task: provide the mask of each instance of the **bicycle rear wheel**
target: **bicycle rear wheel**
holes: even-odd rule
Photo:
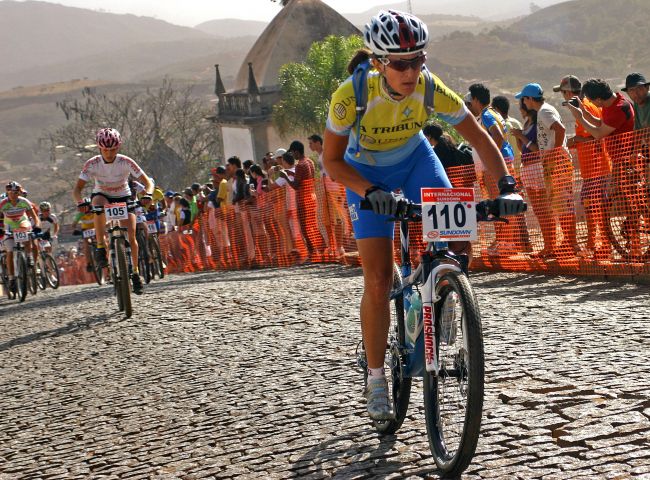
[[[43,263],[42,268],[41,275],[49,285],[51,288],[56,289],[58,288],[60,283],[58,267],[53,257],[49,254],[45,254],[43,258]]]
[[[26,297],[28,288],[27,269],[26,260],[24,254],[21,252],[14,252],[14,255],[17,255],[16,262],[16,269],[15,273],[16,281],[16,295],[20,302],[24,302]]]
[[[480,313],[476,299],[468,279],[464,274],[449,272],[442,277],[436,286],[440,299],[435,306],[435,338],[440,369],[438,376],[425,371],[423,384],[425,417],[430,448],[436,463],[444,477],[456,478],[465,470],[472,460],[477,446],[481,423],[484,391],[484,354]]]
[[[32,295],[36,295],[38,291],[38,283],[35,266],[31,266],[27,263],[27,272],[28,284],[28,288]]]
[[[125,313],[126,318],[130,318],[132,315],[132,307],[130,291],[130,281],[129,276],[125,242],[124,238],[115,238],[115,249],[118,269],[116,281],[116,285],[118,300],[118,304]]]
[[[151,253],[153,260],[153,271],[157,274],[160,279],[164,278],[165,273],[164,271],[162,257],[157,239],[152,237],[149,244]],[[153,272],[152,275],[153,278]]]
[[[143,277],[145,284],[149,284],[151,281],[151,271],[146,247],[147,243],[147,240],[143,233],[137,234],[137,240],[139,252],[138,255],[138,263],[140,274]]]
[[[404,370],[403,347],[405,343],[405,325],[404,298],[402,294],[391,301],[391,321],[388,342],[387,362],[390,371],[387,375],[389,382],[395,418],[387,421],[373,421],[374,426],[377,431],[384,434],[394,434],[401,426],[406,416],[410,399],[410,395],[412,379],[403,377]],[[401,287],[402,281],[399,266],[394,265],[393,288]],[[363,377],[367,380],[367,368]]]

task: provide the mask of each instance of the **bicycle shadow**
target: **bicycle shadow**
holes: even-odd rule
[[[48,294],[35,295],[27,294],[26,301],[21,303],[15,299],[9,300],[4,296],[4,302],[0,302],[0,312],[14,308],[20,311],[38,310],[50,307],[57,307],[62,305],[71,306],[80,303],[86,303],[90,300],[105,298],[113,295],[112,285],[105,285],[100,287],[94,284],[74,285],[83,288],[68,292],[61,290],[69,287],[61,287],[55,291],[47,290]]]
[[[358,431],[360,432],[349,433],[325,440],[314,446],[298,459],[291,463],[291,478],[320,477],[325,478],[344,479],[363,476],[369,478],[383,478],[398,473],[406,466],[412,466],[411,462],[394,460],[396,435],[383,435],[377,434],[379,445],[370,445],[364,446],[357,443],[360,438],[367,437],[367,431]],[[341,465],[341,459],[350,459],[346,465]],[[436,475],[435,467],[427,474]],[[353,457],[360,457],[359,461]]]
[[[0,344],[0,352],[6,351],[14,347],[24,345],[47,338],[55,338],[64,335],[76,333],[86,330],[106,322],[113,316],[113,313],[105,313],[87,317],[81,321],[73,321],[59,328],[34,333],[15,338]]]

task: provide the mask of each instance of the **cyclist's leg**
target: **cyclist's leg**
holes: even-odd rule
[[[15,273],[14,266],[14,256],[13,252],[14,248],[14,241],[12,237],[11,238],[7,237],[4,241],[4,247],[6,255],[6,260],[7,274],[10,279],[14,277]]]
[[[106,221],[104,212],[102,211],[100,214],[96,214],[94,218],[94,226],[96,234],[96,238],[97,248],[106,248],[105,242],[106,234]],[[107,197],[101,194],[94,194],[91,202],[93,206],[103,206],[109,203]]]
[[[134,274],[139,274],[138,260],[139,248],[137,241],[136,234],[136,217],[133,213],[129,213],[129,219],[120,221],[120,225],[127,228],[128,234],[128,238],[131,250],[131,255],[133,271]]]

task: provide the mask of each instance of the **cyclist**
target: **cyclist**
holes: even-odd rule
[[[393,223],[385,221],[397,211],[396,189],[400,188],[407,198],[420,202],[420,187],[452,187],[442,166],[421,130],[429,113],[425,103],[426,73],[422,68],[426,60],[425,46],[428,40],[427,26],[415,16],[394,10],[381,10],[364,28],[364,42],[368,50],[359,50],[347,70],[352,74],[355,66],[368,59],[372,66],[364,80],[367,87],[367,106],[357,126],[356,97],[353,84],[354,75],[344,81],[332,96],[325,134],[324,151],[324,166],[331,177],[346,186],[349,210],[362,262],[364,278],[364,291],[360,307],[361,324],[369,371],[365,394],[370,417],[376,420],[386,420],[393,417],[383,365],[390,321],[389,301],[393,272]],[[469,112],[461,98],[432,75],[434,81],[433,104],[438,115],[452,125],[477,150],[487,169],[499,182],[500,195],[497,200],[501,214],[520,214],[525,208],[521,196],[515,193],[515,179],[509,175],[502,155],[492,139]],[[449,245],[455,253],[469,253],[469,244],[459,242]],[[372,211],[360,210],[360,202],[365,198],[372,206]]]
[[[91,212],[77,212],[73,220],[73,235],[78,236],[82,236],[81,242],[83,246],[83,250],[86,260],[86,272],[92,272],[93,268],[90,262],[90,257],[91,253],[90,249],[90,245],[86,238],[83,238],[83,233],[87,230],[94,229],[95,214]],[[90,204],[92,199],[87,198],[82,201],[82,203]]]
[[[144,185],[145,190],[150,196],[154,187],[150,179],[136,162],[127,156],[117,153],[122,142],[120,133],[112,128],[101,128],[96,135],[96,141],[101,154],[87,160],[82,170],[72,193],[80,211],[85,213],[90,206],[82,200],[82,190],[92,178],[95,182],[91,199],[92,206],[103,206],[108,203],[125,202],[130,201],[131,193],[128,182],[129,176],[135,178]],[[142,282],[139,275],[138,260],[138,245],[136,239],[136,219],[134,213],[129,213],[129,219],[120,222],[122,227],[127,227],[133,267],[132,281],[134,294],[142,294],[143,290]],[[97,247],[95,254],[97,267],[105,267],[108,263],[105,242],[106,223],[105,214],[102,212],[95,217],[95,224]]]
[[[57,216],[51,213],[51,205],[49,201],[44,201],[39,204],[39,218],[41,223],[42,237],[45,240],[53,240],[57,238],[60,229],[60,225]],[[53,250],[51,245],[45,249],[49,254]]]
[[[7,273],[10,281],[10,290],[15,291],[16,285],[13,256],[13,252],[15,244],[13,236],[9,235],[13,230],[20,229],[24,229],[31,230],[35,233],[41,233],[40,220],[36,212],[35,206],[28,200],[20,194],[23,190],[20,184],[14,181],[10,181],[6,186],[6,197],[0,203],[0,237],[7,233],[3,243],[6,254]],[[25,247],[28,260],[33,267],[34,261],[32,254],[31,242],[26,242]]]

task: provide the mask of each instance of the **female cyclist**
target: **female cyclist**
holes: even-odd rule
[[[430,112],[425,105],[425,78],[422,68],[426,60],[427,26],[411,14],[389,10],[379,12],[364,28],[364,42],[368,50],[358,52],[349,68],[350,73],[356,63],[369,58],[372,66],[367,75],[367,106],[358,126],[356,124],[356,100],[351,77],[344,81],[332,97],[324,141],[324,165],[331,177],[346,187],[349,210],[363,266],[364,290],[360,308],[361,323],[369,370],[366,394],[368,414],[375,420],[385,420],[393,417],[383,366],[390,320],[389,301],[393,271],[393,223],[386,222],[387,217],[396,213],[397,202],[394,192],[399,187],[407,198],[420,202],[420,187],[452,187],[443,168],[421,129]],[[502,155],[490,136],[479,126],[460,98],[434,75],[435,86],[433,103],[435,112],[454,127],[477,150],[487,169],[498,181],[501,194],[498,199],[501,214],[516,214],[524,211],[524,201],[515,191],[515,179],[509,175]],[[372,206],[372,211],[360,210],[360,202],[365,198]],[[451,246],[458,253],[468,249],[467,245]]]

